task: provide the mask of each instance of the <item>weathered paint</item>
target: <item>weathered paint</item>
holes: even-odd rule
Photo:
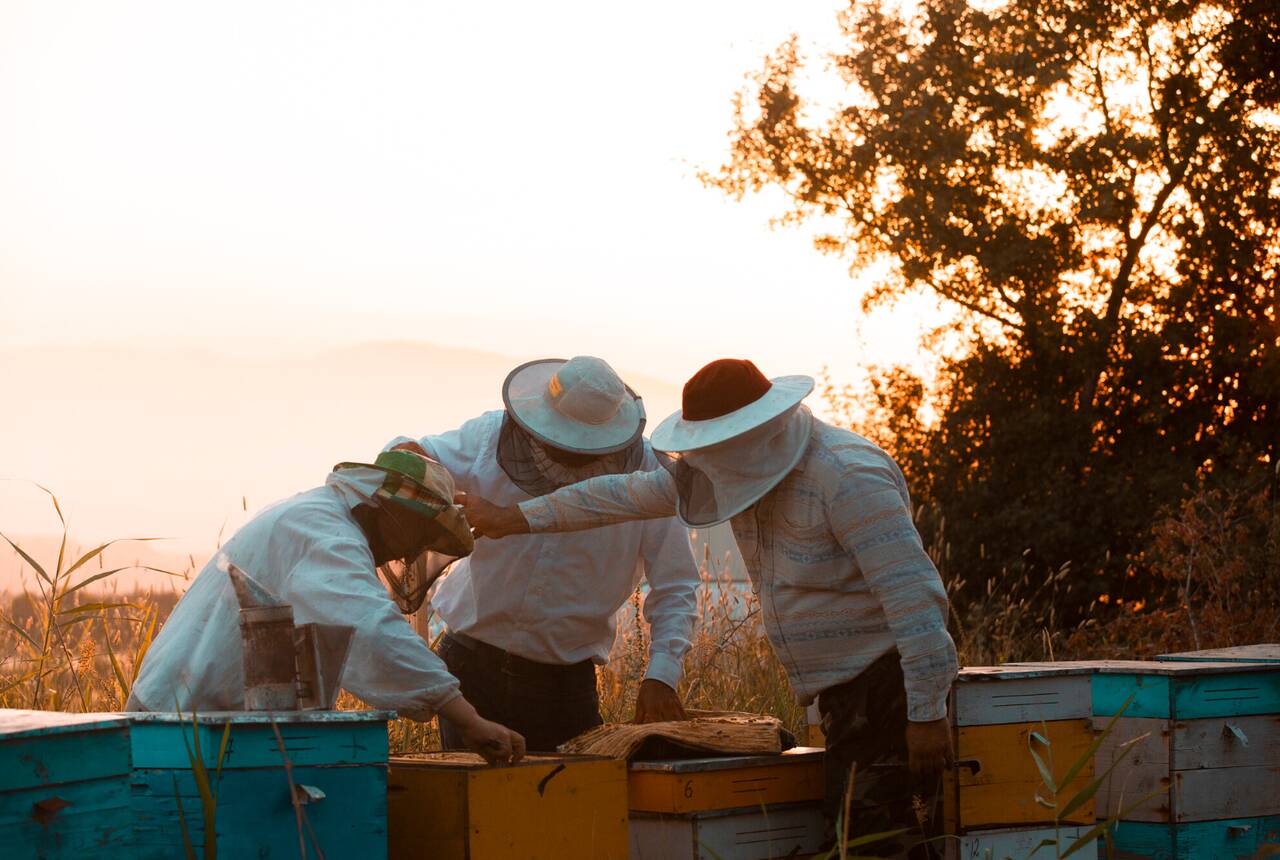
[[[129,748],[127,720],[108,714],[78,714],[0,709],[0,845],[6,857],[56,858],[113,857],[129,854],[132,846],[132,816],[129,801]]]
[[[387,711],[267,713],[217,712],[192,716],[167,713],[130,714],[134,770],[131,785],[138,858],[178,857],[183,853],[182,820],[198,854],[203,850],[205,835],[202,807],[188,751],[194,754],[197,735],[202,759],[217,793],[215,827],[222,856],[298,856],[298,825],[276,731],[280,733],[292,771],[293,783],[316,788],[325,796],[302,807],[318,848],[327,856],[385,857],[386,851],[386,807]],[[220,778],[214,778],[224,726],[231,726]],[[313,839],[307,835],[308,856],[313,856]]]
[[[822,846],[824,822],[820,804],[811,803],[680,815],[667,815],[655,813],[636,813],[632,815],[630,833],[630,860],[765,860],[771,858],[806,856],[817,852]]]
[[[956,759],[967,764],[957,770],[958,828],[960,832],[1002,826],[1025,826],[1031,824],[1052,824],[1056,809],[1041,805],[1036,798],[1051,799],[1029,749],[1030,737],[1033,732],[1051,741],[1048,749],[1036,741],[1035,748],[1059,782],[1076,762],[1087,755],[1093,739],[1091,723],[1087,718],[1034,724],[996,725],[959,727],[956,739]],[[1094,777],[1094,761],[1091,756],[1070,783],[1057,789],[1057,810],[1065,807]],[[1094,821],[1094,802],[1090,798],[1065,818],[1063,822],[1086,824]]]
[[[1280,816],[1171,825],[1123,821],[1114,826],[1112,837],[1117,860],[1209,860],[1213,858],[1258,858],[1275,855],[1275,847],[1280,845]]]
[[[1213,662],[1280,663],[1280,644],[1266,643],[1196,651],[1182,652],[1158,655],[1156,659],[1162,661],[1189,662]]]
[[[823,763],[824,753],[821,749],[797,748],[780,755],[707,758],[632,763],[628,776],[629,806],[632,811],[679,813],[749,807],[822,800],[825,789]]]
[[[618,860],[627,856],[627,790],[625,761],[592,756],[532,756],[514,765],[489,767],[464,755],[444,753],[391,758],[388,788],[389,850],[392,858],[430,858],[434,860],[485,860],[509,857]]]
[[[1090,670],[1080,667],[1058,667],[1052,664],[1031,666],[968,667],[960,671],[954,686],[952,711],[954,725],[962,726],[1027,723],[1086,718],[1090,716]]]
[[[978,831],[945,841],[945,857],[949,860],[1004,860],[1009,857],[1018,860],[1029,857],[1053,858],[1064,853],[1091,828],[1087,826],[1066,826],[1057,829],[1051,828],[1006,829]],[[1099,857],[1097,840],[1091,840],[1071,855],[1082,860],[1095,860]]]

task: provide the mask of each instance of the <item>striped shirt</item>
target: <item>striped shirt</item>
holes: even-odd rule
[[[821,691],[852,679],[895,646],[901,656],[910,720],[919,722],[944,718],[948,692],[958,668],[955,646],[946,628],[947,600],[944,586],[914,526],[905,478],[891,457],[864,437],[814,419],[809,444],[798,464],[768,496],[730,520],[752,584],[759,593],[765,629],[801,703],[810,704]],[[520,504],[532,532],[579,530],[628,520],[672,516],[676,502],[675,481],[666,470],[599,477]]]

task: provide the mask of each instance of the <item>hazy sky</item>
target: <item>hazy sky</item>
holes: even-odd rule
[[[167,349],[212,348],[234,356],[314,351],[373,341],[408,340],[471,348],[512,358],[595,353],[624,368],[676,385],[711,357],[752,356],[768,374],[817,373],[824,364],[850,379],[861,362],[909,359],[916,351],[914,312],[901,310],[859,327],[856,286],[840,260],[818,256],[804,231],[769,229],[778,201],[733,202],[695,181],[697,167],[715,167],[726,152],[733,94],[766,54],[795,31],[808,45],[830,46],[840,3],[830,0],[487,3],[114,0],[0,0],[0,348],[125,343]],[[0,473],[41,479],[48,452],[17,448],[13,435],[0,455]],[[0,364],[38,384],[60,385],[42,365]],[[235,401],[238,381],[229,379],[193,399]],[[243,464],[244,449],[206,452],[225,471]],[[163,451],[173,434],[136,428]]]

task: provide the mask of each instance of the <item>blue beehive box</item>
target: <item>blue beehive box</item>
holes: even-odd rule
[[[206,841],[205,810],[192,761],[198,739],[199,754],[215,797],[213,824],[219,857],[299,857],[300,831],[308,856],[382,858],[387,856],[386,799],[389,711],[307,711],[272,714],[257,712],[220,712],[195,715],[168,713],[130,714],[133,769],[131,788],[136,854],[138,858],[168,858],[184,854],[183,825],[198,856]],[[228,726],[227,742],[218,775],[218,756]]]
[[[0,853],[13,858],[94,858],[128,856],[131,850],[132,824],[129,793],[130,753],[127,719],[111,714],[86,714],[0,709]]]
[[[1121,817],[1111,832],[1118,856],[1178,860],[1183,858],[1250,857],[1280,844],[1280,664],[1263,662],[1175,661],[1100,661],[1078,664],[1092,666],[1092,708],[1098,729],[1130,702],[1097,753],[1095,767],[1100,775],[1119,759],[1119,763],[1098,791],[1098,818]],[[1133,748],[1120,760],[1121,746],[1131,740]],[[1137,807],[1134,803],[1154,793],[1154,797]]]

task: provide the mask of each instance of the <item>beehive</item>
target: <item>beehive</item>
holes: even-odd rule
[[[385,711],[314,711],[271,714],[238,711],[188,715],[169,713],[130,714],[133,762],[132,799],[137,858],[168,858],[184,855],[184,825],[197,855],[202,855],[207,836],[204,809],[191,756],[202,762],[216,796],[213,822],[218,854],[226,857],[299,856],[300,830],[309,856],[378,858],[386,856],[386,772],[388,741]],[[218,757],[225,731],[227,742],[218,774]]]
[[[796,748],[778,755],[717,757],[675,760],[632,762],[628,772],[632,858],[761,858],[806,855],[821,848],[824,830],[822,803],[825,787],[822,749]]]
[[[1182,652],[1159,655],[1156,660],[1180,662],[1233,662],[1256,663],[1280,663],[1280,644],[1256,644],[1215,649]]]
[[[1092,760],[1080,769],[1069,784],[1057,786],[1056,807],[1037,802],[1037,795],[1050,802],[1056,800],[1044,785],[1032,748],[1050,765],[1056,782],[1062,780],[1075,762],[1087,754],[1093,739],[1090,702],[1090,678],[1088,669],[1051,666],[968,667],[960,672],[953,689],[951,710],[957,768],[945,786],[944,807],[949,832],[959,834],[996,828],[1023,828],[1054,823],[1055,816],[1093,777]],[[1091,825],[1094,819],[1093,801],[1087,801],[1060,819],[1062,823]],[[1034,738],[1047,738],[1049,747]]]
[[[607,860],[627,857],[627,782],[625,761],[593,756],[530,756],[515,765],[487,766],[480,757],[465,753],[431,753],[391,758],[388,786],[390,853],[393,858],[430,858],[436,860],[492,860],[515,857]]]
[[[1064,853],[1092,828],[1088,826],[1076,825],[1056,828],[1026,828],[978,830],[960,836],[955,840],[947,840],[946,854],[958,860],[1003,860],[1007,858],[1052,858]],[[1087,860],[1096,860],[1099,856],[1097,840],[1091,840],[1070,856]],[[1057,840],[1059,850],[1043,846]]]
[[[1268,663],[1176,661],[1148,662],[1099,662],[1093,684],[1093,710],[1099,720],[1116,715],[1127,700],[1133,699],[1097,753],[1097,767],[1105,769],[1121,755],[1122,743],[1141,737],[1099,791],[1099,817],[1122,817],[1112,836],[1122,856],[1177,858],[1252,855],[1264,845],[1280,843],[1280,665]],[[1158,796],[1135,808],[1133,804],[1154,791]]]
[[[0,716],[0,846],[7,857],[60,858],[105,858],[129,855],[132,844],[132,820],[129,799],[130,754],[127,719],[111,714],[82,714],[2,709]]]

